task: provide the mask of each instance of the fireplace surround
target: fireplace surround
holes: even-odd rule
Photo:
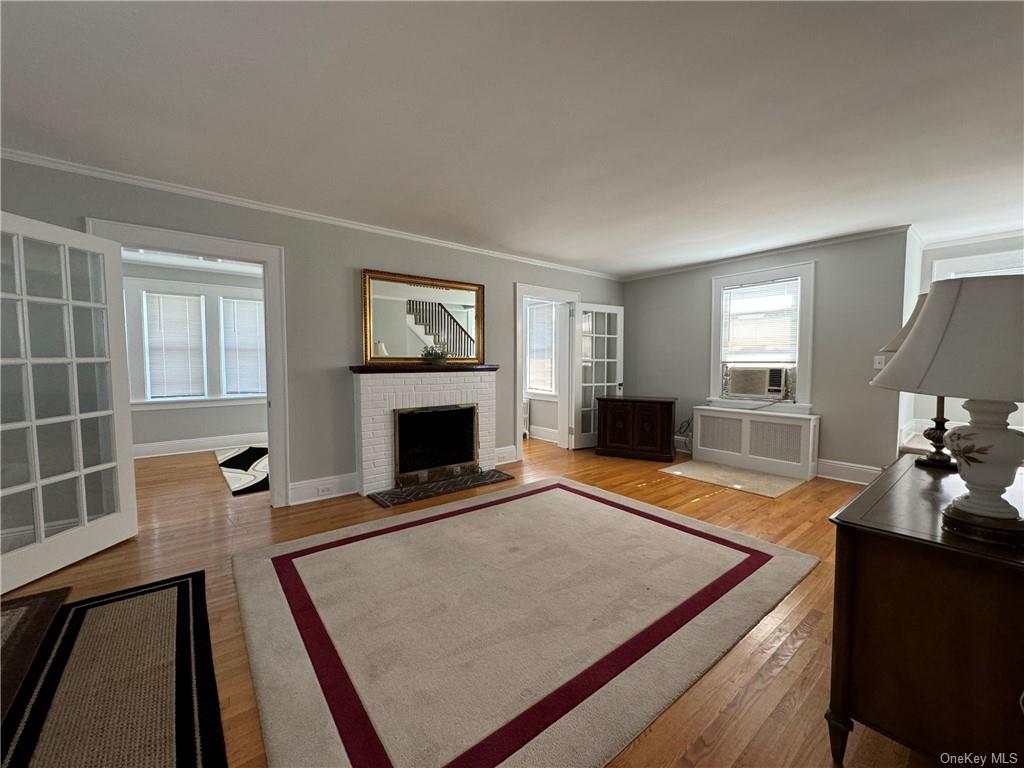
[[[446,479],[466,473],[479,471],[478,456],[478,427],[477,404],[466,404],[420,407],[394,410],[395,478],[397,487]]]
[[[477,465],[482,472],[495,467],[495,435],[496,365],[468,365],[458,364],[434,365],[412,363],[408,364],[350,366],[354,376],[356,469],[359,493],[364,495],[394,489],[397,485],[395,450],[395,411],[428,407],[476,405]]]

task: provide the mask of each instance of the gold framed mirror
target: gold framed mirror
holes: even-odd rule
[[[484,286],[477,284],[364,269],[362,273],[363,321],[363,364],[389,364],[421,361],[425,347],[441,346],[448,352],[448,361],[456,363],[484,364]]]

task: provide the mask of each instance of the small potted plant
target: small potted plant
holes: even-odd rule
[[[421,353],[421,358],[425,364],[444,364],[449,356],[446,346],[442,343],[424,346]]]

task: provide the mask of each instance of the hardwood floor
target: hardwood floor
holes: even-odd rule
[[[8,598],[65,585],[73,589],[68,599],[78,599],[198,569],[206,569],[212,640],[229,763],[238,768],[265,766],[261,732],[231,568],[232,554],[287,540],[558,475],[587,483],[814,555],[822,563],[724,657],[611,762],[615,768],[669,766],[831,766],[824,718],[828,692],[835,531],[826,518],[857,493],[858,486],[817,478],[775,500],[657,472],[665,464],[595,456],[592,451],[567,452],[533,439],[526,443],[523,462],[501,467],[517,479],[387,511],[361,497],[351,496],[271,511],[268,493],[231,497],[211,452],[136,461],[140,532],[138,537],[8,594]],[[851,736],[845,765],[878,768],[928,764],[886,738],[857,725]]]

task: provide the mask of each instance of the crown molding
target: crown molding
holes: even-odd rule
[[[92,177],[266,212],[321,223],[408,240],[521,263],[620,282],[624,279],[619,276],[545,260],[501,252],[384,227],[249,199],[231,195],[124,173],[8,148],[0,148],[0,157],[13,161]]]
[[[620,278],[624,282],[631,282],[666,276],[708,267],[746,261],[757,258],[794,252],[810,248],[827,246],[891,234],[909,232],[911,225],[899,225],[892,227],[851,233],[784,246],[735,256],[704,260],[690,264],[658,271],[641,273]]]

